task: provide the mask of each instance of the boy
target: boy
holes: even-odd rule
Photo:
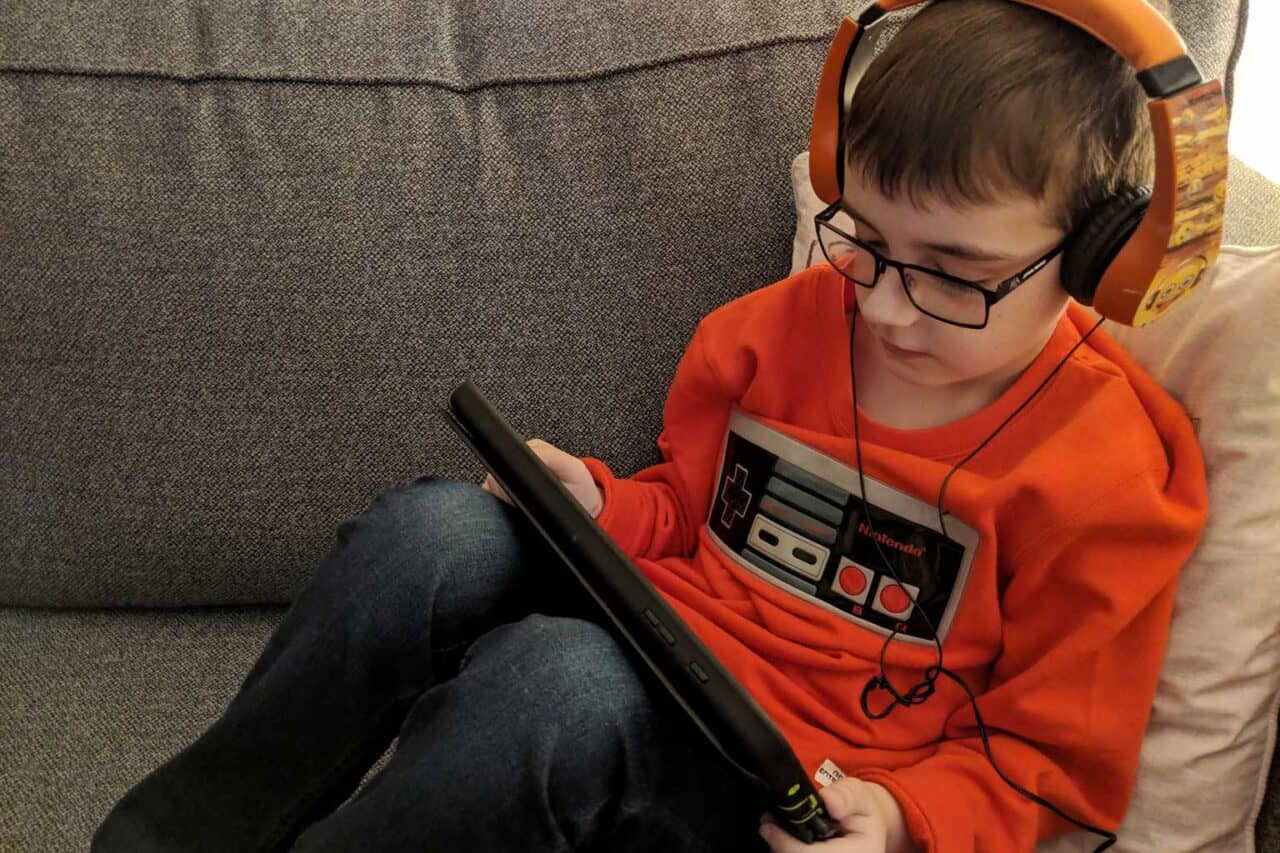
[[[664,408],[663,463],[618,480],[601,460],[531,444],[777,722],[809,773],[829,781],[821,796],[849,834],[814,846],[835,851],[1022,850],[1073,827],[1008,788],[986,760],[965,691],[943,679],[926,702],[885,715],[892,694],[863,689],[881,670],[902,693],[921,680],[940,654],[978,696],[997,761],[1022,784],[1089,823],[1115,827],[1125,811],[1166,638],[1178,570],[1196,544],[1206,514],[1203,466],[1186,415],[1099,331],[1078,347],[1085,321],[1059,286],[1060,255],[993,308],[982,329],[962,328],[919,313],[894,268],[860,287],[831,266],[817,266],[720,307],[701,322],[678,368]],[[764,808],[674,708],[662,711],[610,634],[561,597],[573,588],[515,512],[474,487],[427,477],[389,491],[338,530],[339,543],[293,606],[225,713],[204,736],[128,792],[97,833],[94,850],[340,849],[531,850],[758,850],[754,819]],[[855,236],[888,257],[986,283],[1008,279],[1056,245],[1088,202],[1118,184],[1150,181],[1150,150],[1133,72],[1088,36],[1047,15],[994,0],[944,0],[921,11],[868,71],[854,99],[844,209],[822,227],[823,251],[838,254],[841,234]],[[1012,413],[1066,359],[1044,390],[953,477],[944,496],[949,528],[981,537],[942,588],[918,588],[901,609],[947,604],[934,647],[905,614],[887,639],[868,609],[840,613],[732,550],[710,525],[742,506],[716,477],[727,435],[753,435],[796,457],[858,467],[880,495],[931,504],[944,476]],[[397,731],[401,740],[387,766],[358,796],[329,816]],[[905,553],[924,546],[884,524],[876,540]],[[768,825],[760,833],[775,851],[804,847]],[[452,679],[440,660],[467,649]]]
[[[893,40],[860,81],[848,120],[844,198],[819,218],[818,238],[829,261],[719,308],[701,322],[672,383],[659,444],[667,461],[620,481],[597,459],[582,460],[604,495],[598,522],[644,566],[654,582],[779,723],[811,774],[849,774],[821,792],[831,811],[858,836],[821,845],[832,850],[1028,850],[1038,841],[1076,828],[1007,786],[987,759],[965,691],[943,679],[928,702],[881,719],[870,718],[857,701],[885,643],[856,619],[810,603],[819,596],[727,544],[718,517],[732,509],[730,467],[721,443],[735,405],[768,427],[932,504],[947,473],[999,427],[1065,357],[1060,374],[949,482],[945,507],[980,530],[983,547],[949,594],[955,610],[946,638],[946,658],[976,693],[1000,768],[1080,821],[1114,828],[1125,814],[1167,637],[1178,571],[1195,547],[1206,519],[1207,497],[1200,451],[1185,412],[1100,330],[1067,357],[1093,323],[1061,287],[1061,246],[1088,206],[1125,186],[1150,185],[1154,169],[1145,98],[1125,61],[1087,33],[1041,11],[994,0],[948,0],[924,7]],[[978,330],[925,314],[923,280],[911,292],[892,265],[854,261],[848,234],[889,258],[995,286],[1052,259],[994,307]],[[888,643],[888,679],[901,693],[924,679],[935,650]],[[765,817],[765,837],[776,851],[803,847]],[[543,448],[575,485],[587,478],[569,459]],[[850,381],[855,381],[862,464],[858,463]],[[878,713],[892,698],[881,690],[870,704]]]

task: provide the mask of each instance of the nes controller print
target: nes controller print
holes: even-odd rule
[[[739,565],[781,589],[804,598],[864,628],[886,635],[898,631],[897,640],[933,645],[930,622],[938,629],[938,642],[944,641],[960,602],[979,537],[974,529],[948,513],[945,537],[937,523],[937,507],[864,475],[872,525],[866,523],[857,470],[775,429],[734,406],[722,446],[720,465],[707,520],[713,541]],[[880,552],[892,561],[901,586],[884,567]]]

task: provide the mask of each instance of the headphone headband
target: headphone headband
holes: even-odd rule
[[[1136,70],[1138,80],[1151,99],[1148,106],[1155,146],[1156,174],[1150,200],[1136,225],[1102,244],[1074,247],[1063,267],[1088,270],[1083,281],[1064,281],[1072,295],[1108,318],[1127,325],[1142,326],[1158,318],[1193,289],[1216,260],[1221,242],[1227,171],[1227,110],[1220,80],[1205,81],[1174,26],[1144,0],[1008,0],[1052,14],[1084,30],[1117,52]],[[923,4],[928,0],[880,0],[854,18],[844,18],[829,48],[818,89],[810,141],[810,178],[817,196],[830,204],[842,195],[844,163],[842,134],[845,113],[860,78],[872,61],[885,13]],[[1116,219],[1116,211],[1103,211],[1103,219]]]
[[[1124,57],[1132,67],[1141,71],[1185,57],[1187,53],[1186,45],[1180,35],[1155,8],[1143,0],[1011,0],[1020,4],[1037,8],[1065,20],[1086,31]],[[922,4],[928,0],[880,0],[875,4],[884,14]]]

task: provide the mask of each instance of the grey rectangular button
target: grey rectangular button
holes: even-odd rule
[[[769,495],[765,495],[761,501],[760,508],[761,512],[777,521],[789,526],[828,546],[834,545],[837,535],[837,528],[822,523]]]
[[[836,486],[784,459],[779,458],[774,468],[774,473],[823,496],[838,506],[843,506],[850,496],[849,492]]]
[[[702,683],[706,683],[709,679],[709,677],[699,664],[691,661],[689,664],[689,669],[694,676]]]
[[[840,525],[843,515],[843,508],[834,506],[823,499],[806,491],[774,475],[766,484],[766,491],[802,510],[815,518],[835,527]]]

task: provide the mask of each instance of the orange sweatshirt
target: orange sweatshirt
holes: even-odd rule
[[[916,845],[942,853],[1030,850],[1037,842],[1076,828],[1007,786],[984,754],[974,715],[964,691],[944,674],[929,700],[875,721],[864,714],[859,700],[894,620],[855,598],[868,592],[858,577],[831,580],[840,551],[857,553],[857,526],[822,542],[827,526],[807,517],[785,524],[787,482],[771,481],[774,512],[764,516],[762,488],[736,492],[747,473],[735,464],[717,482],[732,415],[743,416],[803,453],[853,471],[855,457],[844,279],[819,264],[715,309],[699,323],[675,371],[657,443],[664,461],[623,480],[598,458],[583,457],[605,498],[598,522],[772,717],[814,782],[827,783],[822,765],[883,785],[896,797]],[[1208,513],[1204,465],[1188,414],[1114,343],[1103,327],[1093,334],[1030,405],[952,477],[945,494],[948,534],[963,527],[975,535],[960,573],[953,564],[911,587],[921,606],[931,594],[946,665],[975,692],[997,762],[1009,777],[1082,821],[1114,830],[1127,809],[1167,639],[1178,573],[1197,543]],[[1073,303],[1039,356],[1001,398],[969,417],[936,428],[900,431],[858,413],[868,497],[876,482],[934,507],[944,477],[1030,394],[1093,322]],[[796,543],[821,556],[808,577],[723,541],[724,523],[757,524],[757,545]],[[936,661],[936,645],[900,633],[888,645],[884,670],[898,692],[907,692]],[[882,548],[914,554],[885,529]],[[869,703],[879,713],[890,696],[878,690]],[[739,459],[757,448],[738,442]]]

